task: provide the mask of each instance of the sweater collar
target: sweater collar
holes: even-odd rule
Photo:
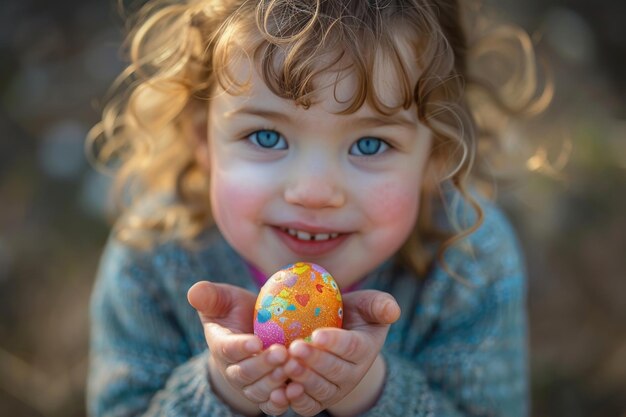
[[[245,263],[250,273],[256,284],[259,289],[266,283],[269,278],[261,271],[255,266],[249,262],[245,261]],[[346,288],[341,290],[342,293],[348,293],[356,290],[363,289],[365,281],[367,281],[367,278],[372,274],[368,274],[368,275],[355,282]]]

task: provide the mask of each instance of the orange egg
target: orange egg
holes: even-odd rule
[[[264,349],[275,343],[283,344],[288,347],[293,340],[300,339],[310,340],[311,333],[316,329],[322,327],[337,327],[341,328],[343,319],[343,307],[341,293],[334,279],[324,268],[312,263],[298,262],[283,269],[272,275],[260,290],[255,306],[253,327],[255,333],[263,342]]]

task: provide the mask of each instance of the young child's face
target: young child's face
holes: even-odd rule
[[[355,80],[350,76],[338,82],[335,99],[333,85],[336,73],[322,76],[322,84],[331,86],[322,91],[321,100],[306,110],[273,94],[247,60],[238,60],[230,65],[234,74],[244,79],[251,75],[251,88],[243,94],[232,95],[220,88],[210,104],[208,127],[212,210],[217,225],[230,244],[246,259],[268,275],[288,264],[298,261],[315,262],[328,270],[343,287],[350,285],[378,266],[399,249],[414,226],[417,217],[423,172],[431,145],[431,133],[418,122],[415,108],[401,111],[387,119],[366,104],[355,113],[347,115],[333,114],[346,106],[337,102],[352,97]],[[393,84],[381,78],[377,91],[393,94]]]

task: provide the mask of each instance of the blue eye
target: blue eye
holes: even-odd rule
[[[276,149],[278,150],[287,149],[287,144],[285,140],[278,132],[271,130],[260,130],[255,132],[248,136],[249,140],[256,145],[266,149]]]
[[[383,152],[389,148],[389,146],[387,143],[380,139],[372,137],[365,137],[358,140],[351,146],[350,150],[350,154],[354,155],[363,156],[370,156],[378,154]]]

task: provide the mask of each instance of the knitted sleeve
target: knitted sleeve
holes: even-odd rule
[[[365,415],[370,416],[493,416],[520,417],[528,415],[526,314],[525,309],[525,274],[519,248],[512,230],[502,214],[491,209],[486,213],[491,218],[472,238],[472,250],[453,253],[447,258],[450,264],[467,282],[462,282],[449,276],[443,269],[436,270],[420,292],[420,301],[412,306],[403,306],[403,319],[390,334],[391,341],[403,339],[403,343],[390,343],[383,352],[387,365],[387,377],[385,386],[377,404]]]
[[[233,411],[215,396],[209,384],[207,368],[208,364],[207,352],[193,354],[174,315],[169,301],[162,293],[162,287],[158,283],[161,278],[150,262],[150,258],[111,240],[108,244],[102,258],[91,302],[91,351],[88,387],[88,409],[91,416],[220,416],[234,416]]]

